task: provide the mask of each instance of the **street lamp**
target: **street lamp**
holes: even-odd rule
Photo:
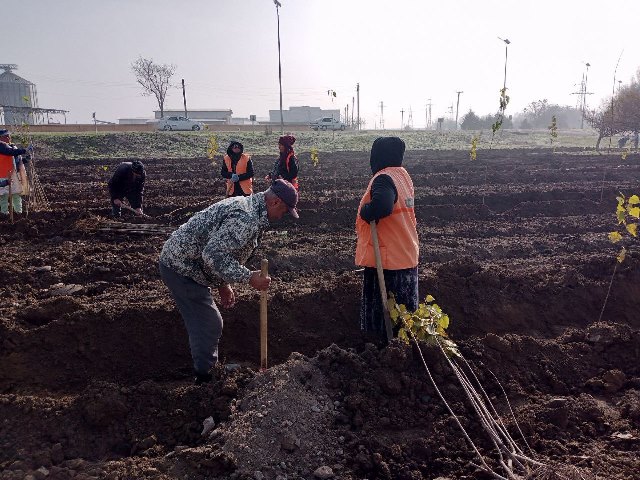
[[[586,108],[587,88],[588,71],[590,66],[591,66],[589,62],[586,62],[585,65],[586,68],[584,78],[584,83],[582,93],[582,110],[581,129],[585,128],[584,127],[584,120]]]
[[[498,38],[505,43],[505,55],[504,76],[504,81],[503,88],[506,89],[506,82],[507,68],[508,50],[508,46],[511,42],[507,39],[503,39],[499,37]]]
[[[458,129],[458,121],[459,105],[460,95],[465,92],[461,91],[457,91],[457,98],[456,111],[455,126],[456,132]]]
[[[277,0],[273,0],[276,7],[277,21],[278,48],[278,55],[279,77],[279,90],[280,112],[281,134],[282,136],[284,133],[283,111],[282,90],[282,84],[281,61],[281,50],[280,33],[279,10],[281,3]]]

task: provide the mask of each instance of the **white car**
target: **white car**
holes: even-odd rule
[[[195,121],[182,116],[170,116],[172,117],[163,118],[158,121],[157,125],[157,129],[162,130],[168,131],[179,130],[185,130],[198,131],[204,129],[204,124],[200,122]]]
[[[345,130],[346,126],[344,123],[331,117],[322,117],[324,118],[319,118],[313,122],[310,123],[310,127],[314,130]]]

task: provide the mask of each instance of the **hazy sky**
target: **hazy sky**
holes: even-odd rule
[[[640,66],[640,0],[512,0],[281,0],[280,19],[284,107],[305,105],[343,109],[355,96],[356,83],[360,83],[360,111],[370,129],[380,123],[380,102],[384,102],[385,128],[400,128],[402,109],[406,123],[411,109],[414,127],[425,127],[425,106],[431,98],[433,119],[446,115],[451,105],[456,109],[456,91],[463,91],[460,97],[460,118],[471,108],[480,115],[496,111],[504,74],[505,44],[497,37],[508,38],[507,87],[511,100],[506,113],[515,113],[534,100],[546,98],[552,103],[575,105],[586,61],[591,64],[588,74],[589,105],[597,105],[612,91],[616,64],[622,52],[616,77],[627,84]],[[0,62],[19,64],[17,74],[36,84],[40,107],[68,109],[67,122],[89,123],[95,110],[99,119],[114,121],[121,117],[151,117],[157,106],[153,97],[143,97],[129,66],[139,55],[177,66],[174,84],[186,79],[188,108],[229,108],[235,116],[268,117],[268,110],[279,108],[276,10],[273,0],[0,0],[16,26],[5,23],[5,40]],[[169,92],[166,108],[182,108],[181,90],[176,87]],[[332,102],[326,90],[334,90],[338,96]]]

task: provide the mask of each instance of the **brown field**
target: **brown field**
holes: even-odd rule
[[[491,478],[473,466],[478,460],[436,395],[414,347],[395,343],[381,351],[359,332],[360,278],[353,263],[355,213],[370,174],[366,153],[321,153],[319,167],[311,167],[308,153],[301,155],[300,221],[286,219],[268,232],[251,266],[257,270],[261,258],[268,258],[274,282],[269,294],[270,370],[259,373],[259,295],[246,286],[237,286],[238,305],[226,312],[220,365],[213,385],[192,386],[186,332],[157,271],[157,258],[167,234],[196,211],[222,197],[222,183],[207,159],[148,159],[145,206],[149,219],[123,218],[129,224],[153,224],[122,232],[108,220],[105,161],[42,159],[36,164],[53,210],[0,224],[2,295],[0,311],[0,479],[53,478],[223,478],[310,479],[319,466],[330,467],[336,478],[461,479]],[[611,245],[606,234],[615,228],[616,192],[640,193],[639,156],[583,155],[532,149],[479,152],[479,161],[470,162],[466,151],[408,151],[404,162],[415,183],[420,242],[420,295],[431,294],[453,320],[449,330],[522,449],[557,470],[575,466],[585,478],[633,479],[640,473],[640,256],[636,241],[615,275],[601,322],[599,317],[612,277],[618,248]],[[446,365],[427,347],[426,356],[435,379],[479,449],[495,468],[496,455]],[[272,157],[256,156],[256,169],[263,175],[272,164]],[[211,415],[217,425],[211,434],[201,435],[203,421]],[[518,433],[501,390],[505,392],[527,443]],[[578,476],[552,477],[532,473],[528,478],[582,478]]]

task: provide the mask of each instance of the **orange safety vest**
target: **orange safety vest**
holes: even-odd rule
[[[396,270],[416,267],[418,263],[419,247],[414,206],[414,190],[412,181],[407,171],[402,167],[388,167],[376,173],[370,181],[366,191],[361,200],[356,220],[356,227],[357,241],[355,257],[355,262],[357,266],[376,267],[375,256],[370,224],[360,217],[360,211],[363,205],[369,202],[371,198],[371,186],[378,175],[384,174],[391,177],[395,185],[398,196],[391,214],[379,220],[377,228],[382,264],[383,269]]]
[[[10,155],[0,154],[0,178],[9,178],[12,172],[15,168],[14,157]]]
[[[10,192],[15,195],[27,195],[29,192],[29,187],[27,179],[26,171],[24,164],[20,164],[19,170],[16,170],[15,158],[10,155],[1,154],[0,157],[0,178],[11,179],[11,187],[4,187],[0,188],[0,194],[4,195]]]
[[[243,174],[247,172],[248,164],[250,157],[242,153],[236,165],[236,171],[233,172],[231,159],[228,154],[224,156],[224,161],[228,171],[239,175]],[[253,178],[240,181],[239,183],[242,190],[246,195],[251,195],[253,192]],[[234,184],[231,180],[227,179],[226,184],[228,196],[232,195],[234,190]]]

